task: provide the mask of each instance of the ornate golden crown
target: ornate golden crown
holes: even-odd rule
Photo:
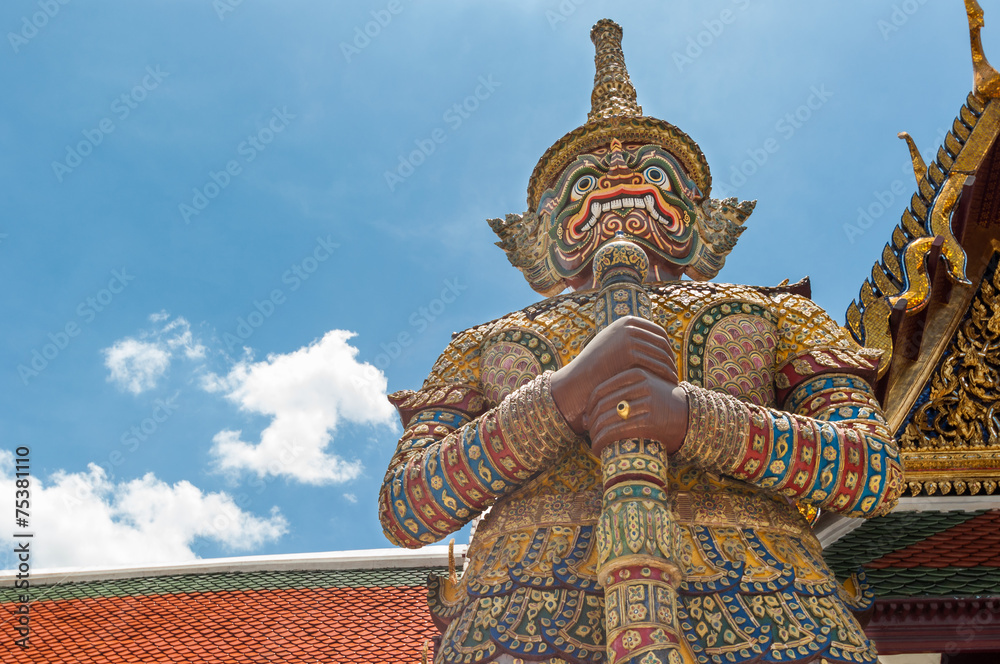
[[[544,191],[553,185],[565,168],[579,156],[618,139],[622,143],[637,143],[655,145],[663,148],[677,159],[698,190],[692,198],[697,207],[695,226],[698,239],[694,251],[694,259],[684,270],[691,278],[704,281],[713,278],[721,268],[727,255],[744,229],[743,223],[753,209],[755,202],[738,202],[735,198],[720,200],[710,198],[711,178],[709,166],[699,146],[685,133],[670,123],[655,118],[642,116],[642,110],[636,101],[636,91],[629,78],[621,46],[622,28],[610,19],[602,19],[592,29],[591,38],[596,48],[596,70],[591,110],[584,125],[566,134],[544,153],[532,173],[528,188],[528,210],[524,215],[508,214],[505,219],[487,220],[500,239],[497,244],[507,255],[512,265],[521,271],[533,289],[546,296],[558,295],[567,285],[554,267],[549,252],[549,230],[537,214],[539,202]]]
[[[686,133],[669,123],[655,118],[642,116],[642,108],[636,103],[636,91],[629,78],[621,45],[622,28],[611,19],[602,19],[591,29],[591,38],[596,48],[595,62],[596,68],[591,110],[586,123],[563,136],[545,152],[534,169],[528,184],[528,209],[534,213],[543,192],[555,182],[562,170],[578,156],[617,138],[624,143],[639,142],[661,146],[677,158],[697,185],[703,197],[708,197],[711,185],[711,176],[708,164],[699,146]]]

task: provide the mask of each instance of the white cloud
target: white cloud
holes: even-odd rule
[[[238,404],[242,410],[273,417],[257,443],[245,442],[239,430],[223,430],[214,436],[212,450],[220,471],[251,471],[260,476],[281,476],[314,485],[344,482],[357,477],[362,469],[361,461],[344,459],[328,450],[341,419],[358,424],[391,425],[394,421],[394,410],[386,399],[386,377],[374,366],[356,361],[358,350],[346,342],[355,334],[342,330],[334,330],[308,346],[287,354],[269,356],[262,362],[241,361],[224,377],[209,375],[203,384],[207,391],[224,391],[227,399]]]
[[[186,319],[178,317],[171,321],[168,313],[160,311],[149,316],[152,327],[139,333],[138,337],[128,337],[121,339],[102,351],[109,374],[108,380],[117,384],[120,388],[136,394],[155,388],[158,382],[166,373],[172,360],[180,354],[190,360],[204,359],[206,349],[194,336]]]
[[[352,504],[358,504],[358,499],[356,494],[352,493],[344,493],[343,498]]]
[[[182,317],[178,317],[166,324],[159,332],[160,338],[165,342],[172,352],[181,351],[187,359],[204,359],[206,348],[194,338],[187,320]],[[155,316],[169,317],[164,311],[159,314],[154,314],[151,319]]]
[[[170,362],[170,354],[154,343],[143,342],[132,338],[124,338],[103,351],[105,358],[105,365],[110,371],[109,379],[120,387],[136,394],[155,387],[158,380],[165,374]]]
[[[191,546],[199,537],[213,540],[234,551],[248,551],[275,540],[288,531],[287,521],[275,507],[266,518],[240,510],[231,496],[223,492],[206,493],[185,480],[169,485],[150,473],[141,478],[119,483],[109,481],[104,470],[91,463],[86,472],[72,473],[57,471],[44,482],[38,478],[31,478],[30,529],[33,533],[33,568],[73,566],[116,566],[183,562],[198,559]],[[14,496],[13,454],[0,449],[0,495]],[[3,548],[11,551],[9,532],[0,534],[0,541],[7,540]]]

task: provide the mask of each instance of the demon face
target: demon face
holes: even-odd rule
[[[605,242],[621,232],[667,262],[686,267],[695,257],[695,199],[701,199],[701,193],[673,156],[657,146],[633,144],[624,146],[615,139],[610,145],[582,155],[567,166],[553,187],[545,192],[540,200],[537,214],[548,229],[550,239],[549,248],[551,264],[562,278],[572,278],[588,268],[595,251]]]

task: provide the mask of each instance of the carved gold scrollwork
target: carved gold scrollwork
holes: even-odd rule
[[[931,381],[927,401],[916,410],[901,439],[903,450],[956,449],[1000,447],[1000,325],[1000,270],[994,270],[983,282],[966,318]]]

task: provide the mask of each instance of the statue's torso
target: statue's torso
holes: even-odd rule
[[[699,654],[723,661],[747,660],[759,651],[790,651],[787,662],[826,648],[831,637],[861,655],[870,649],[856,622],[845,612],[846,595],[823,562],[821,548],[795,505],[758,487],[688,467],[670,468],[669,502],[678,528],[677,561],[683,573],[679,612],[693,663]],[[498,500],[479,525],[469,549],[469,565],[457,587],[438,581],[432,586],[432,611],[440,622],[449,622],[439,656],[449,662],[490,660],[499,647],[518,658],[600,662],[604,660],[603,597],[597,578],[597,551],[594,527],[601,509],[600,463],[582,444],[515,491]],[[784,307],[785,297],[746,287],[682,282],[652,289],[653,319],[667,332],[676,355],[680,379],[763,406],[775,407],[775,368],[781,356],[794,356],[816,307]],[[558,369],[575,357],[594,333],[591,296],[586,293],[555,298],[477,329],[470,354],[478,354],[478,386],[492,405],[545,369]],[[828,625],[827,633],[813,633],[812,624]]]

